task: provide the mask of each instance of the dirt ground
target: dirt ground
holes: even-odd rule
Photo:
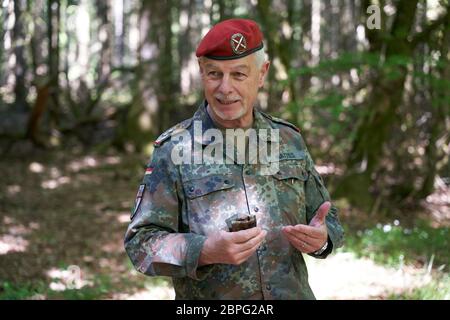
[[[14,298],[17,291],[18,298],[44,299],[49,298],[73,298],[64,292],[69,289],[94,288],[92,292],[74,298],[115,299],[174,299],[174,293],[168,278],[148,278],[134,271],[123,248],[123,236],[129,221],[130,210],[147,161],[146,156],[120,155],[114,154],[98,156],[88,155],[72,151],[65,153],[37,153],[32,156],[7,156],[0,159],[0,295],[10,289]],[[342,251],[326,260],[308,259],[311,284],[319,299],[384,299],[392,292],[401,292],[427,283],[430,276],[422,269],[409,268],[395,269],[377,265],[368,259],[358,259],[350,253]]]
[[[70,266],[79,266],[84,280],[93,279],[105,275],[113,287],[122,292],[134,291],[142,279],[137,279],[138,284],[130,283],[130,270],[127,257],[123,249],[123,238],[129,219],[130,211],[146,159],[142,157],[129,156],[122,158],[115,155],[107,156],[90,156],[58,153],[58,154],[38,154],[32,158],[3,158],[0,164],[2,178],[0,188],[0,279],[16,285],[27,283],[32,285],[42,282],[49,285],[53,283],[55,288],[69,276],[63,272]]]

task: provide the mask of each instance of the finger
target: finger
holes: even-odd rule
[[[305,234],[294,229],[289,229],[291,230],[285,230],[285,233],[287,233],[291,236],[296,238],[302,241],[310,242],[316,240],[316,238],[311,237],[306,234]]]
[[[296,232],[304,234],[312,238],[322,238],[323,236],[323,230],[319,227],[299,224],[295,226],[294,225],[293,230],[296,230],[292,232]]]
[[[244,243],[238,244],[239,247],[239,251],[245,251],[255,246],[256,245],[260,245],[261,243],[264,239],[267,233],[267,231],[263,230],[262,232],[255,237],[250,239],[246,242]]]
[[[251,255],[255,253],[255,252],[258,248],[260,245],[260,243],[257,243],[257,244],[248,249],[237,254],[236,258],[242,262],[246,261]]]
[[[316,239],[318,238],[322,238],[323,234],[322,236],[323,231],[318,227],[309,226],[301,224],[294,226],[286,226],[281,229],[285,232],[289,232],[293,234],[302,234],[309,237]]]
[[[296,232],[286,232],[288,235],[296,239],[302,243],[306,243],[308,245],[313,248],[318,248],[322,247],[324,242],[323,237],[319,238],[313,238],[306,235],[302,233]]]
[[[315,251],[313,246],[310,244],[304,241],[302,241],[293,236],[289,234],[287,236],[290,243],[298,250],[304,253],[310,253]]]
[[[235,243],[239,243],[246,242],[250,239],[255,237],[263,231],[260,227],[254,227],[252,228],[235,232],[225,232],[225,237]]]
[[[286,225],[288,226],[283,226],[282,229],[283,230],[295,231],[294,227],[296,226],[294,225]]]
[[[323,224],[331,206],[331,202],[327,201],[320,206],[316,213],[311,222],[317,223],[321,223]]]
[[[289,230],[285,230],[284,233],[296,238],[301,241],[305,242],[314,247],[320,247],[323,245],[324,239],[328,236],[322,233],[320,237],[312,237],[309,235],[298,231],[292,228],[289,232]]]

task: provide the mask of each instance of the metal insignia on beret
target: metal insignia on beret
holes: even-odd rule
[[[235,33],[237,34],[233,34],[230,41],[231,47],[232,49],[235,54],[240,54],[244,53],[247,49],[247,43],[245,37],[241,34],[239,33]]]

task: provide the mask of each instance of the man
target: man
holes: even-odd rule
[[[125,248],[136,269],[147,275],[172,276],[177,299],[315,299],[308,282],[307,270],[302,252],[318,258],[325,258],[333,249],[342,246],[343,230],[338,220],[336,207],[331,206],[329,195],[297,128],[289,123],[265,114],[255,108],[258,90],[262,86],[270,64],[264,60],[262,34],[256,22],[244,19],[230,19],[215,25],[203,38],[196,51],[205,95],[205,100],[191,119],[186,120],[165,132],[155,141],[155,149],[138,192],[130,224],[125,237]],[[247,161],[254,155],[247,151],[245,163],[230,161],[215,164],[190,161],[177,164],[173,161],[174,149],[178,146],[200,145],[200,152],[216,142],[194,133],[195,123],[200,123],[203,134],[214,128],[226,133],[228,129],[278,130],[279,138],[257,136],[271,145],[278,142],[279,152],[277,159],[271,158],[278,171],[267,174],[267,164]],[[228,222],[235,215],[256,217],[256,226],[231,233]],[[194,136],[192,140],[179,138],[185,131]],[[187,157],[194,157],[194,152]]]

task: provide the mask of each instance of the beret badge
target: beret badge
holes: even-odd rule
[[[235,54],[240,54],[244,53],[247,49],[247,43],[245,37],[240,33],[236,33],[231,36],[230,44],[232,49]]]

